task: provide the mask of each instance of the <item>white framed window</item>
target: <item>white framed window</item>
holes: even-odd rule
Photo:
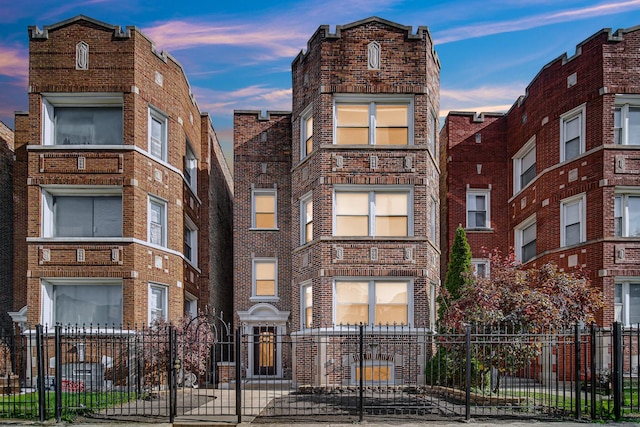
[[[582,194],[561,201],[560,206],[561,215],[560,220],[561,232],[560,234],[561,238],[560,245],[561,247],[574,245],[586,241],[585,221],[586,213],[586,196]]]
[[[616,277],[614,302],[615,306],[615,321],[621,322],[626,327],[637,325],[640,323],[640,277]]]
[[[536,218],[535,214],[530,217],[515,227],[514,231],[515,237],[516,258],[523,263],[525,263],[535,257],[537,253],[536,248],[537,233],[536,226]]]
[[[436,326],[437,311],[436,307],[437,291],[438,284],[432,282],[430,283],[429,306],[429,326],[431,330],[435,330]]]
[[[303,244],[307,243],[313,240],[313,193],[308,193],[300,199],[300,212],[301,238],[300,243]]]
[[[334,236],[363,236],[386,237],[413,236],[413,192],[411,188],[399,186],[366,186],[346,187],[336,186],[334,190],[334,213],[333,224]]]
[[[93,278],[47,278],[41,280],[42,289],[41,308],[41,320],[43,324],[53,325],[57,324],[86,325],[121,326],[123,318],[123,299],[122,280]]]
[[[88,187],[53,186],[42,187],[42,236],[50,238],[85,238],[122,237],[123,232],[122,193],[122,187],[93,186]]]
[[[346,96],[335,96],[334,115],[334,144],[341,145],[409,145],[413,143],[413,97],[376,97]]]
[[[194,222],[186,215],[184,218],[184,230],[183,241],[184,239],[183,253],[186,259],[193,265],[197,267],[198,263],[198,229]]]
[[[149,138],[148,149],[150,154],[154,157],[165,162],[167,161],[168,121],[168,116],[156,109],[149,106],[148,115],[148,134]]]
[[[580,106],[562,115],[560,121],[561,128],[560,129],[561,140],[560,153],[560,162],[570,161],[585,152],[585,121],[586,111],[585,104]]]
[[[313,113],[312,106],[310,106],[301,114],[300,127],[300,133],[301,137],[300,146],[300,158],[303,159],[310,154],[313,150]]]
[[[616,237],[640,237],[640,188],[634,188],[632,189],[617,189],[616,191],[614,208],[615,234]]]
[[[43,145],[72,146],[85,145],[100,146],[123,145],[123,99],[121,94],[86,93],[88,94],[43,94],[43,112],[42,117]]]
[[[277,279],[277,258],[254,258],[252,268],[253,273],[252,288],[252,299],[271,300],[278,298]]]
[[[437,203],[434,198],[431,198],[430,207],[429,217],[430,227],[430,237],[433,243],[438,247],[438,238],[437,231],[438,233],[437,220]]]
[[[252,219],[251,228],[258,229],[277,229],[277,191],[274,189],[252,189]]]
[[[614,112],[614,143],[624,145],[640,145],[640,97],[636,96],[622,95],[616,96],[616,104]]]
[[[148,321],[150,325],[154,320],[159,319],[168,320],[168,288],[164,285],[153,283],[149,283]]]
[[[301,323],[303,328],[312,328],[313,324],[313,290],[312,285],[310,281],[309,281],[302,284],[300,288],[301,310]]]
[[[183,171],[184,178],[188,185],[195,194],[197,194],[197,183],[198,165],[198,161],[196,156],[188,140],[187,140],[185,148],[184,169],[184,173]]]
[[[369,279],[357,278],[347,278],[343,279],[336,279],[334,283],[334,325],[356,325],[360,323],[378,325],[408,325],[412,322],[413,311],[412,281],[407,279],[388,279],[373,278]]]
[[[489,278],[489,259],[473,258],[472,257],[471,262],[473,269],[474,275],[479,278]]]
[[[190,293],[185,291],[184,296],[184,314],[190,316],[192,319],[198,316],[197,297],[196,297]]]
[[[436,160],[438,159],[437,154],[437,133],[438,127],[437,125],[438,121],[435,113],[431,112],[429,116],[429,140],[428,138],[429,149]]]
[[[466,201],[467,224],[466,228],[490,228],[490,189],[467,189]]]
[[[513,158],[514,184],[514,194],[515,194],[527,186],[536,176],[536,141],[535,136],[529,140],[515,155]]]
[[[167,245],[167,202],[154,196],[149,195],[148,204],[148,241],[155,245],[166,247]]]

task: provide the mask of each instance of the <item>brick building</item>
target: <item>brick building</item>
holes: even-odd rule
[[[209,307],[223,308],[231,299],[231,204],[233,183],[208,115],[200,112],[180,63],[164,52],[157,52],[151,40],[134,27],[123,29],[81,16],[42,28],[29,27],[29,112],[15,114],[14,213],[14,319],[30,325],[55,323],[116,325],[145,324],[158,317],[176,320],[186,312],[194,314]]]
[[[458,223],[464,224],[477,266],[483,264],[481,247],[498,248],[504,252],[513,247],[518,258],[527,265],[538,266],[553,260],[564,272],[583,267],[595,287],[604,291],[605,307],[597,322],[606,326],[617,319],[628,325],[640,322],[640,221],[638,215],[640,209],[640,74],[638,70],[640,39],[638,27],[627,30],[602,30],[579,44],[573,56],[563,55],[545,65],[529,85],[525,93],[505,115],[450,112],[441,134],[441,187],[443,225],[442,250],[447,255]],[[446,269],[446,255],[441,265]]]
[[[10,330],[11,326],[11,319],[7,312],[12,311],[13,293],[12,285],[13,281],[13,267],[12,263],[13,257],[13,196],[12,192],[13,186],[12,178],[13,170],[13,165],[14,133],[4,123],[0,122],[0,331],[5,330]]]
[[[403,325],[405,332],[430,328],[434,321],[434,297],[439,281],[439,253],[438,240],[439,172],[436,135],[439,103],[439,64],[427,27],[411,28],[374,17],[338,27],[334,33],[322,25],[309,40],[307,50],[296,57],[292,63],[293,112],[236,111],[234,126],[234,168],[236,187],[234,206],[234,313],[251,341],[243,375],[249,378],[266,375],[312,385],[328,379],[326,352],[331,340],[318,343],[313,353],[297,352],[295,343],[308,331],[328,332],[342,325]],[[377,367],[391,383],[405,380],[393,372],[401,358],[387,357],[385,367]],[[309,362],[318,367],[314,378],[305,378]],[[349,384],[356,380],[352,377],[330,380]],[[294,346],[283,346],[285,334],[294,342]]]

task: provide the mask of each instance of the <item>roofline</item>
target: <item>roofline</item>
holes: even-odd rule
[[[234,110],[234,115],[257,115],[258,120],[265,121],[269,121],[272,115],[276,116],[292,116],[292,111],[275,111],[269,110],[265,111],[259,110]]]
[[[49,32],[80,21],[86,21],[98,26],[103,27],[104,29],[113,31],[114,37],[122,39],[130,38],[131,35],[130,30],[136,27],[127,27],[123,32],[121,27],[117,25],[112,25],[84,15],[78,15],[51,25],[47,25],[43,26],[42,30],[36,26],[28,26],[29,35],[31,39],[48,39],[49,35]]]

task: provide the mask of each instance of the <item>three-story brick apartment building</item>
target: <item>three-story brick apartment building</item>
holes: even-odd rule
[[[230,243],[232,180],[208,115],[200,112],[180,63],[170,56],[156,51],[152,41],[134,27],[123,29],[81,16],[42,28],[29,27],[29,111],[16,114],[14,193],[15,206],[14,265],[14,318],[27,324],[144,325],[159,317],[176,321],[186,312],[193,314],[211,305],[219,309],[231,300]]]
[[[439,171],[436,140],[439,103],[439,62],[426,26],[413,29],[375,17],[340,26],[332,34],[327,26],[321,26],[309,40],[307,50],[293,60],[293,112],[235,111],[234,137],[235,171],[234,248],[234,313],[251,341],[242,376],[292,379],[299,384],[353,384],[356,378],[355,370],[341,376],[330,369],[335,360],[327,356],[334,341],[326,337],[310,347],[295,346],[311,331],[345,331],[344,325],[400,325],[409,336],[412,329],[429,329],[434,321],[434,298],[439,279],[438,208]],[[394,383],[404,382],[401,355],[382,355],[380,351],[365,364],[366,376]],[[283,345],[286,334],[295,345]]]
[[[552,260],[564,271],[583,268],[595,286],[603,291],[606,306],[597,321],[605,326],[618,319],[626,325],[640,323],[640,132],[640,79],[639,64],[640,31],[637,27],[626,30],[602,30],[579,44],[573,56],[562,55],[544,66],[527,88],[526,92],[506,114],[450,113],[441,132],[441,168],[447,172],[441,176],[441,197],[446,203],[443,207],[443,252],[448,252],[457,224],[463,224],[477,264],[482,265],[482,246],[507,251],[512,246],[519,261],[535,267]]]

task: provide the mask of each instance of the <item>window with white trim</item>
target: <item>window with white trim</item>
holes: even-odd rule
[[[379,187],[368,187],[336,188],[334,192],[334,236],[371,236],[380,237],[413,236],[413,195],[411,189],[391,186]]]
[[[338,145],[412,145],[413,125],[413,99],[406,97],[360,97],[336,96],[335,101],[334,134],[334,143]]]
[[[149,301],[148,306],[149,312],[149,316],[148,320],[150,324],[157,319],[167,320],[168,316],[168,296],[167,287],[163,285],[149,283]]]
[[[479,278],[489,278],[489,260],[477,258],[472,258],[471,262],[473,270],[475,276]]]
[[[43,324],[53,325],[58,323],[76,325],[122,325],[123,316],[123,293],[121,280],[88,278],[82,279],[59,278],[42,279],[42,304],[41,319]]]
[[[623,193],[616,192],[614,208],[615,236],[620,237],[640,237],[640,188],[632,190],[628,190]]]
[[[561,227],[561,238],[560,245],[561,247],[574,245],[586,241],[586,236],[585,223],[586,205],[585,194],[572,197],[561,201],[560,208],[561,215],[560,219]]]
[[[352,279],[335,279],[334,297],[335,325],[356,325],[361,323],[365,324],[384,325],[408,325],[412,316],[412,309],[411,282],[407,280],[365,279],[356,278]]]
[[[561,134],[560,159],[561,162],[572,160],[585,152],[585,117],[586,113],[585,106],[582,105],[562,115],[560,120],[561,128],[560,130]]]
[[[183,172],[185,180],[193,192],[197,195],[197,184],[198,162],[195,153],[191,147],[188,141],[186,143],[184,165],[184,172]]]
[[[536,142],[535,136],[520,149],[513,158],[514,184],[514,194],[526,187],[536,176]]]
[[[300,146],[300,158],[302,159],[309,155],[313,150],[313,111],[310,105],[301,115],[301,124],[300,133],[301,137]]]
[[[616,104],[614,112],[614,143],[624,145],[640,145],[640,97],[636,96],[616,96]]]
[[[102,146],[123,144],[123,105],[122,95],[117,94],[109,95],[88,93],[83,95],[55,94],[45,94],[43,101],[43,145],[75,146],[82,145]]]
[[[537,233],[536,226],[536,218],[535,214],[530,217],[515,227],[514,231],[515,237],[516,258],[523,263],[525,263],[535,257],[537,253],[536,248]]]
[[[153,196],[149,196],[148,207],[148,241],[153,244],[166,247],[167,245],[167,202],[158,198]]]
[[[431,152],[433,157],[437,160],[437,124],[438,122],[435,114],[430,112],[429,121],[429,140],[428,138],[429,149]]]
[[[272,299],[277,298],[278,294],[277,289],[277,259],[273,258],[254,258],[252,267],[253,275],[252,298],[259,299]]]
[[[166,162],[167,160],[168,121],[168,119],[166,115],[155,109],[150,107],[148,117],[148,133],[149,139],[148,148],[149,152],[153,157]]]
[[[194,222],[187,216],[185,216],[184,221],[184,233],[183,237],[184,243],[183,253],[186,259],[193,265],[197,267],[198,263],[198,229]]]
[[[300,212],[301,218],[300,222],[301,228],[300,232],[301,234],[301,244],[307,243],[313,240],[313,196],[311,192],[300,199]]]
[[[437,203],[435,199],[431,198],[430,209],[430,237],[432,242],[438,247],[438,241],[437,230],[438,232],[437,223]]]
[[[486,189],[467,189],[466,202],[467,220],[467,224],[466,228],[490,228],[490,190]]]
[[[614,306],[615,306],[615,321],[621,322],[626,327],[637,325],[640,323],[640,277],[634,277],[630,278],[616,278]]]
[[[190,316],[192,319],[198,316],[197,301],[197,297],[185,291],[184,296],[184,314]]]
[[[105,187],[94,186],[90,187],[42,187],[43,203],[42,236],[52,238],[85,238],[108,237],[122,237],[122,187]]]
[[[251,228],[258,229],[277,229],[277,224],[276,208],[277,206],[277,191],[274,189],[254,189],[252,192],[252,221]]]
[[[310,281],[301,286],[301,313],[302,327],[307,328],[311,328],[313,324],[313,289]]]

